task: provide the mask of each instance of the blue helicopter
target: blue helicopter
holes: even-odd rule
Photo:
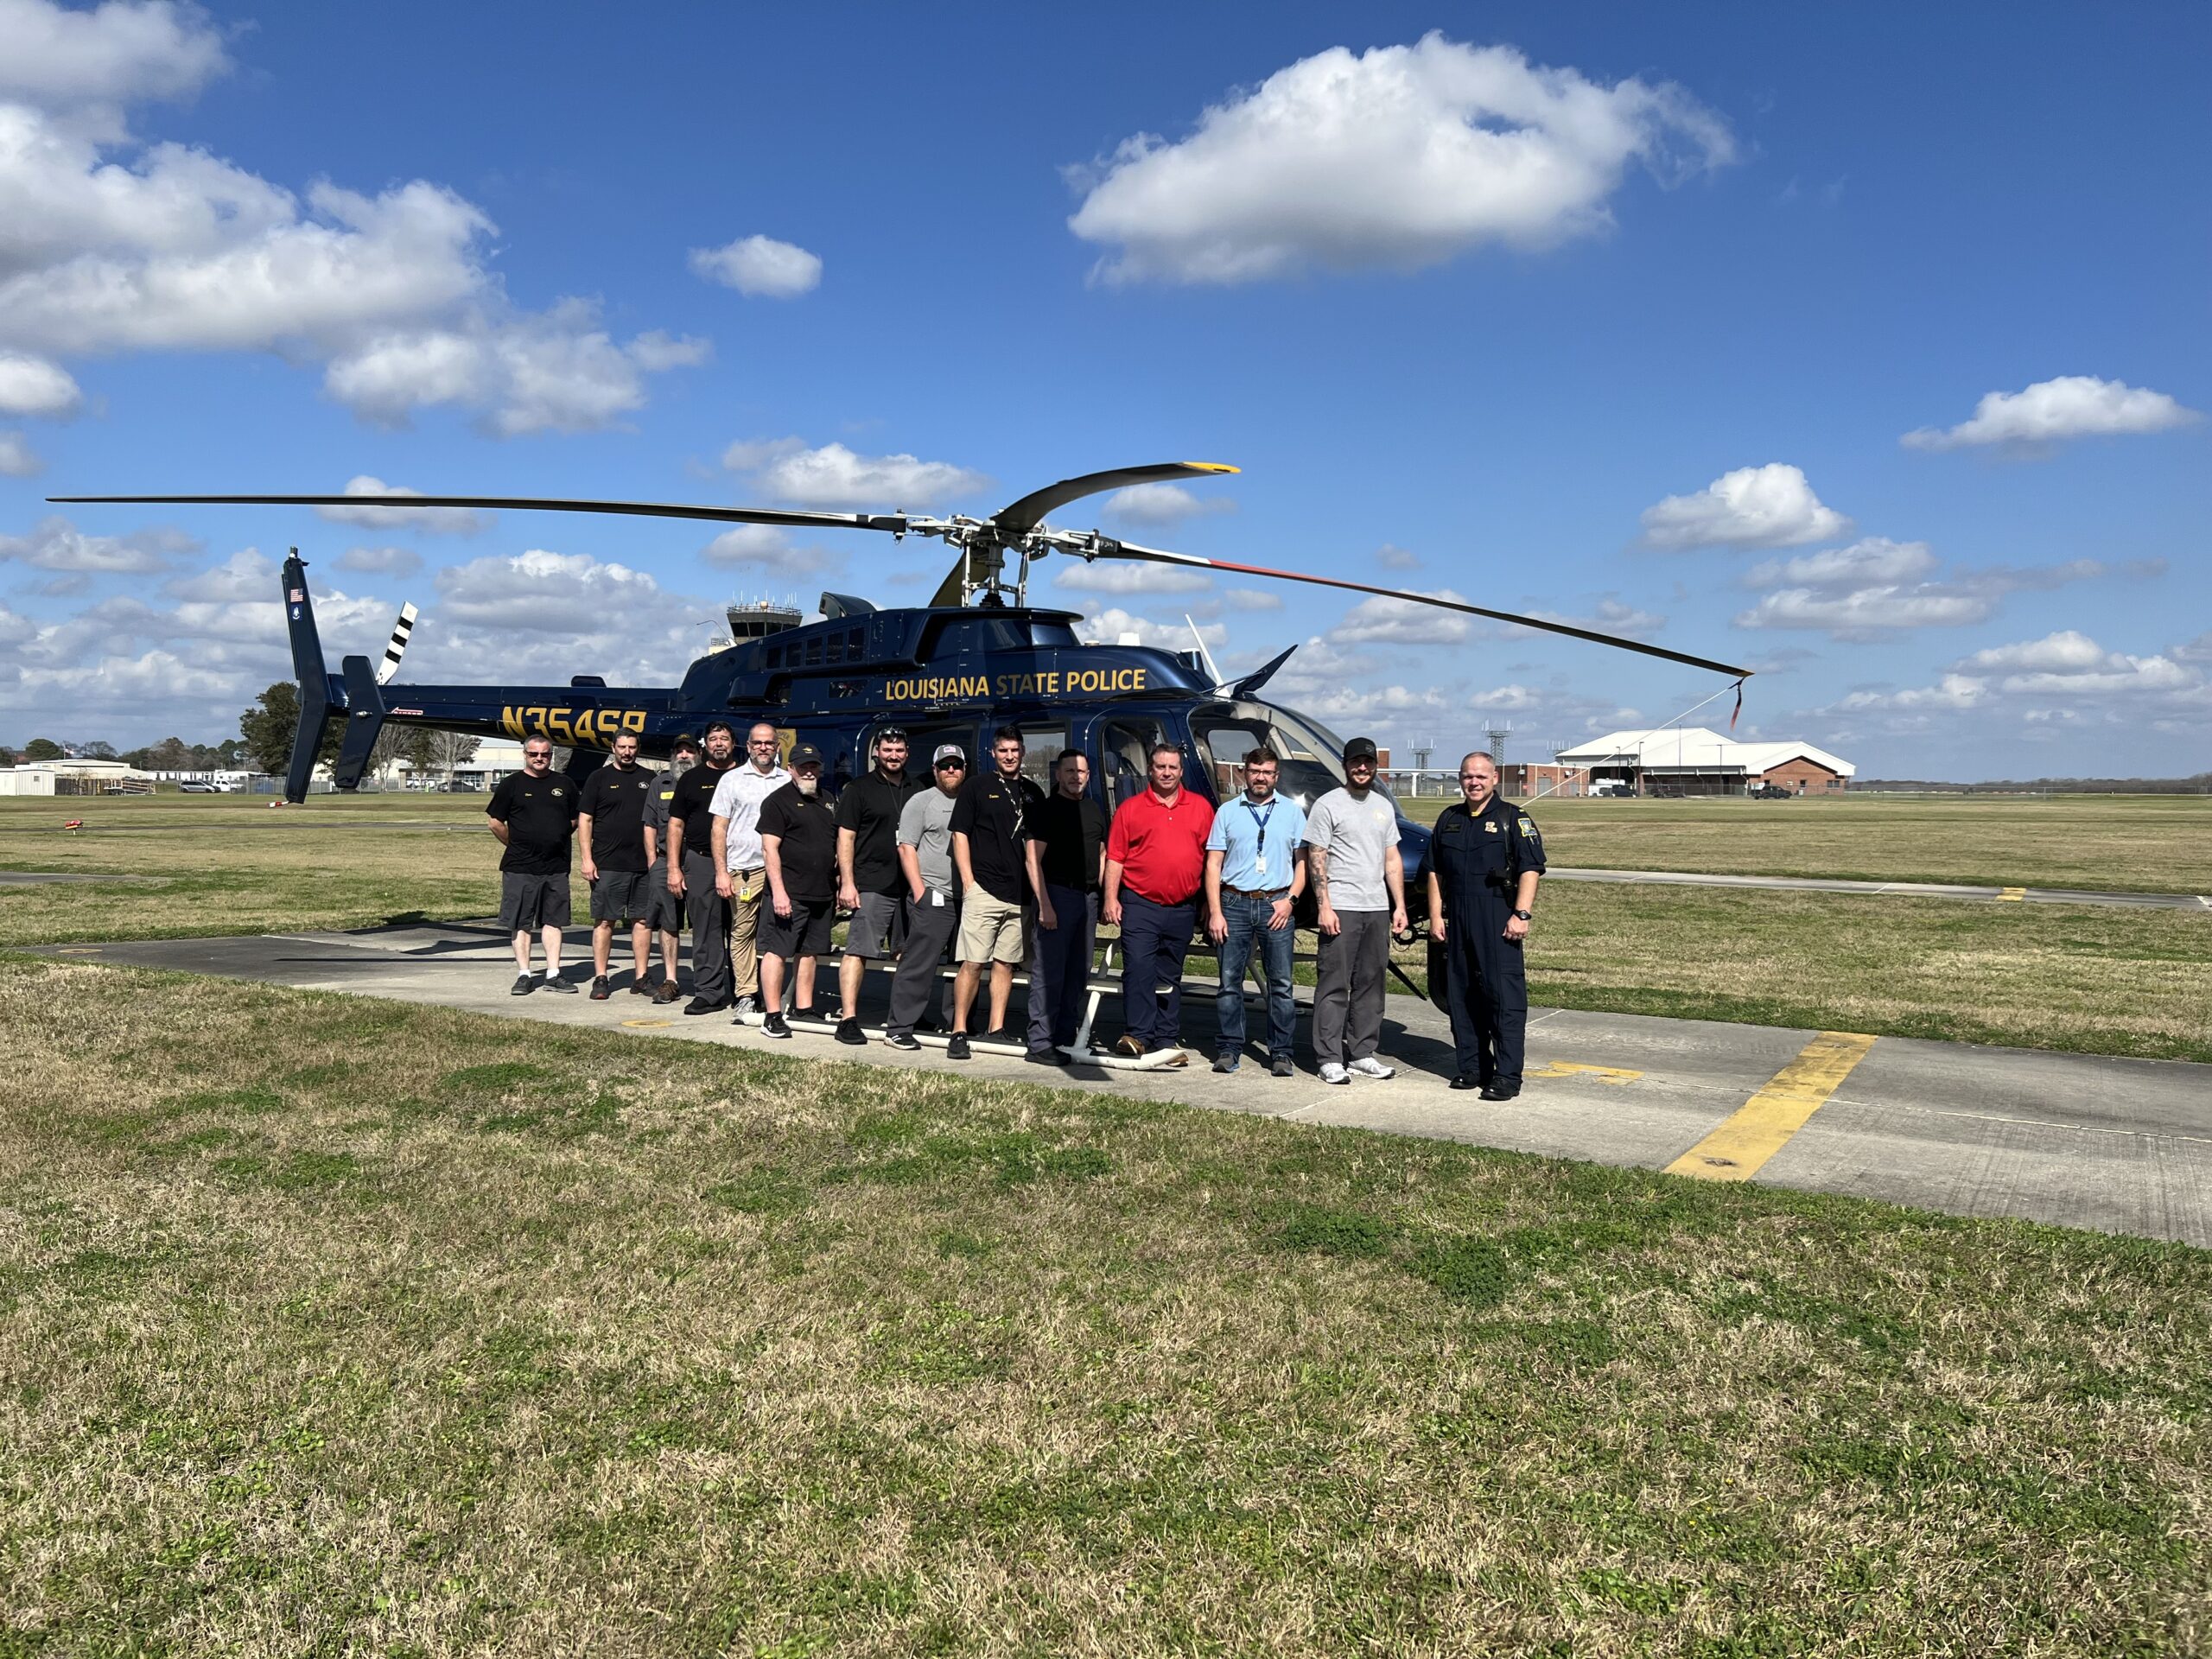
[[[1294,645],[1249,674],[1225,680],[1205,653],[1080,640],[1077,613],[1030,606],[1027,594],[1032,564],[1047,556],[1139,561],[1298,582],[1413,603],[1573,637],[1744,679],[1751,670],[1561,623],[1366,582],[1190,555],[1046,524],[1046,515],[1086,496],[1141,484],[1219,476],[1239,469],[1218,463],[1172,462],[1084,474],[1029,493],[987,519],[553,499],[416,495],[148,495],[49,498],[62,502],[529,510],[682,518],[810,529],[853,529],[941,540],[960,555],[927,606],[884,610],[856,596],[825,592],[815,621],[786,607],[731,607],[731,640],[696,660],[675,687],[609,687],[601,677],[578,674],[565,686],[391,683],[415,614],[404,611],[379,671],[362,655],[327,670],[303,562],[293,549],[280,574],[301,709],[286,783],[287,799],[303,801],[328,721],[344,721],[333,780],[340,791],[357,788],[382,728],[390,721],[480,735],[546,736],[572,750],[568,769],[580,779],[601,764],[614,737],[631,733],[646,757],[666,757],[676,739],[715,721],[774,723],[785,741],[814,743],[837,784],[866,772],[878,730],[902,727],[918,755],[950,741],[973,754],[1001,726],[1023,732],[1030,771],[1044,784],[1058,753],[1073,747],[1090,757],[1093,788],[1109,810],[1143,786],[1150,747],[1166,741],[1184,751],[1186,777],[1217,802],[1235,791],[1243,755],[1258,747],[1279,756],[1281,791],[1306,804],[1343,782],[1342,742],[1322,724],[1261,696]],[[1402,849],[1411,869],[1427,844],[1427,830],[1401,817]]]

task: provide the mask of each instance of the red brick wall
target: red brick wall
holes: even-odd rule
[[[1804,794],[1821,794],[1841,791],[1847,787],[1847,779],[1809,759],[1799,758],[1771,769],[1752,782],[1775,784]]]

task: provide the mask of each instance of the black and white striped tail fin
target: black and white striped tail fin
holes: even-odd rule
[[[380,685],[389,683],[397,672],[418,614],[417,608],[411,603],[405,603],[403,607],[385,651],[382,661],[375,676],[376,683]]]

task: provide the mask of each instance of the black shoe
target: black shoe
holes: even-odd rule
[[[1001,1027],[983,1033],[976,1040],[995,1044],[1013,1045],[1024,1042],[1025,1039],[1017,1036],[1007,1027]]]
[[[1060,1066],[1069,1064],[1067,1058],[1058,1049],[1031,1050],[1026,1051],[1024,1058],[1028,1062],[1046,1065]]]
[[[652,991],[652,999],[656,1005],[665,1005],[674,1003],[681,999],[682,993],[677,981],[671,977],[661,981]]]
[[[684,1007],[683,1011],[686,1015],[696,1016],[715,1013],[728,1006],[727,1002],[718,1000],[711,1000],[702,996],[696,996]]]
[[[1471,1090],[1484,1087],[1480,1079],[1470,1074],[1463,1074],[1453,1077],[1448,1087],[1455,1090]]]
[[[1273,1077],[1282,1078],[1294,1077],[1296,1074],[1294,1062],[1287,1058],[1277,1058],[1271,1061],[1270,1071]]]
[[[525,973],[518,976],[511,989],[511,995],[517,996],[528,995],[535,988],[536,982],[531,975]]]
[[[902,1051],[918,1051],[922,1046],[911,1032],[893,1031],[887,1033],[884,1040],[887,1046]]]
[[[643,978],[638,978],[627,988],[630,995],[643,996],[652,996],[655,992],[655,982]]]
[[[969,1039],[966,1033],[956,1032],[949,1038],[946,1046],[946,1058],[953,1060],[969,1060],[971,1057]]]
[[[607,1001],[612,994],[610,980],[607,976],[598,976],[594,978],[590,993],[591,1001]]]
[[[817,1022],[825,1021],[827,1016],[823,1011],[812,1006],[804,1007],[792,1007],[789,1019]]]
[[[1238,1070],[1241,1057],[1236,1052],[1224,1052],[1217,1057],[1212,1065],[1212,1071],[1221,1074],[1231,1074]]]
[[[548,975],[544,981],[543,988],[550,992],[563,995],[577,995],[576,986],[556,975]]]
[[[840,1019],[836,1030],[836,1040],[841,1044],[850,1046],[865,1046],[868,1040],[857,1018]]]
[[[764,1019],[761,1028],[765,1035],[773,1039],[789,1039],[793,1035],[785,1015],[780,1013],[772,1013]]]
[[[1488,1101],[1507,1101],[1516,1098],[1521,1090],[1519,1082],[1493,1081],[1481,1089],[1480,1098]]]

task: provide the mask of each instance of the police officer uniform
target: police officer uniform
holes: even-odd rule
[[[1462,801],[1446,808],[1436,821],[1421,874],[1437,875],[1444,903],[1446,1002],[1455,1040],[1457,1077],[1478,1082],[1487,1097],[1506,1098],[1517,1092],[1522,1081],[1528,1005],[1522,945],[1503,937],[1507,920],[1515,914],[1520,874],[1547,869],[1541,836],[1525,810],[1494,795],[1479,813]]]

